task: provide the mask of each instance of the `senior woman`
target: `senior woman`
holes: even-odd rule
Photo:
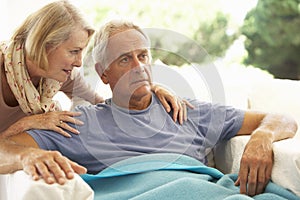
[[[53,100],[54,95],[59,91],[63,92],[69,97],[78,96],[88,101],[93,104],[102,102],[105,100],[92,90],[82,77],[78,71],[73,69],[82,66],[82,56],[91,38],[94,33],[94,29],[88,24],[79,10],[67,1],[59,1],[48,4],[30,15],[15,32],[9,42],[1,42],[0,51],[0,71],[1,75],[0,92],[0,138],[5,138],[30,129],[46,129],[55,131],[67,137],[71,136],[64,130],[68,130],[76,134],[80,133],[65,122],[70,122],[80,126],[83,122],[73,119],[74,116],[80,115],[80,113],[68,111],[60,111],[59,103]],[[174,110],[173,118],[182,122],[185,114],[185,108],[180,103],[180,99],[175,97],[171,93],[159,86],[153,86],[153,90],[160,99],[167,110],[170,111],[169,102]]]

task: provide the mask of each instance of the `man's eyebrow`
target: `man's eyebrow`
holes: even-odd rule
[[[148,53],[150,51],[146,48],[144,48],[140,50],[142,51],[140,52],[144,53]]]
[[[132,52],[128,52],[124,53],[120,55],[119,55],[117,59],[118,59],[124,56],[131,56],[132,54]],[[139,53],[148,53],[149,52],[147,48],[143,48],[141,49],[137,49],[135,50],[140,50],[141,52]]]
[[[133,53],[129,52],[127,52],[122,54],[120,55],[119,55],[117,59],[118,59],[124,56],[129,56]]]

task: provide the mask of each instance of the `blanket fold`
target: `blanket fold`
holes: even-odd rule
[[[204,165],[196,159],[184,155],[172,154],[167,153],[165,154],[151,154],[130,158],[117,163],[95,175],[86,174],[81,176],[93,189],[95,193],[95,200],[100,199],[107,199],[111,200],[118,199],[151,200],[155,199],[164,200],[176,200],[187,199],[191,200],[195,199],[212,200],[233,200],[237,199],[242,200],[246,199],[269,200],[282,200],[286,199],[291,200],[300,200],[300,198],[291,192],[271,182],[267,186],[264,193],[253,197],[246,196],[239,193],[239,188],[233,184],[237,178],[237,174],[225,175],[216,169],[208,167]]]

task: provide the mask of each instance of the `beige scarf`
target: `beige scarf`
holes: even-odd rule
[[[58,91],[61,87],[62,83],[52,79],[41,79],[38,87],[39,91],[35,88],[32,82],[27,70],[24,55],[24,49],[22,44],[17,44],[13,42],[9,43],[1,42],[0,45],[0,49],[4,56],[4,64],[7,81],[15,97],[18,102],[20,107],[24,113],[28,115],[42,113],[50,111],[60,110],[60,106],[58,102],[52,100],[53,97]]]

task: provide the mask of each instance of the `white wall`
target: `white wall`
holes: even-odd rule
[[[1,0],[0,3],[0,11],[1,15],[0,20],[1,29],[0,34],[0,41],[4,40],[9,39],[12,33],[29,14],[38,9],[44,5],[54,0],[25,0],[27,1],[19,0]]]

